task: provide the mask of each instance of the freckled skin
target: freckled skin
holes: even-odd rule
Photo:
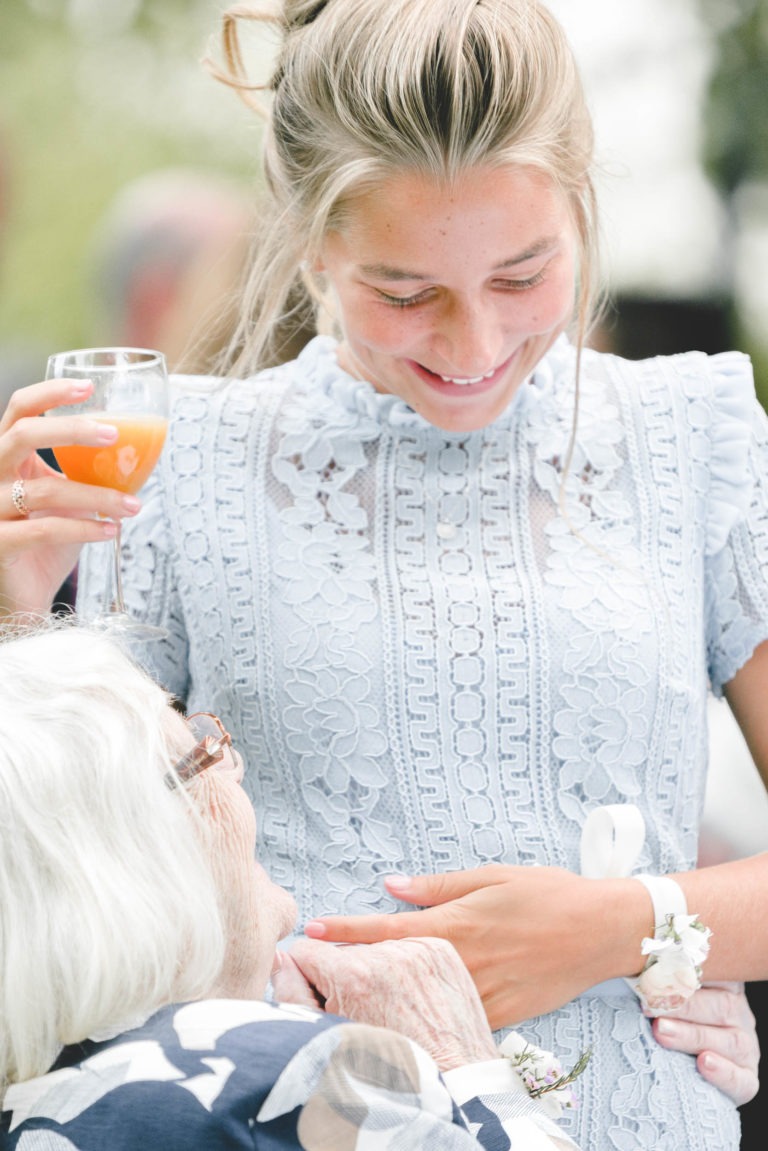
[[[433,178],[413,173],[398,174],[350,202],[341,230],[328,234],[317,269],[326,272],[335,293],[344,338],[339,353],[340,364],[353,374],[369,380],[380,391],[398,395],[433,424],[448,430],[469,431],[491,424],[509,404],[518,388],[568,323],[574,308],[576,237],[567,201],[547,177],[530,168],[500,170],[472,169],[449,188]],[[476,384],[446,385],[441,377],[469,380],[490,375]]]

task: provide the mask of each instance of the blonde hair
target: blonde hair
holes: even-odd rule
[[[0,643],[0,1085],[24,1080],[48,1071],[62,1046],[107,1029],[118,1031],[166,1003],[199,998],[211,991],[221,971],[225,942],[203,825],[184,789],[167,787],[163,778],[181,749],[173,747],[167,695],[103,635],[78,627],[53,625]]]
[[[305,316],[313,290],[300,265],[315,260],[327,231],[339,226],[349,197],[405,170],[452,182],[468,169],[483,166],[528,166],[546,174],[568,199],[579,240],[578,338],[581,345],[595,315],[599,292],[595,198],[591,172],[594,135],[577,68],[561,27],[544,5],[531,0],[285,0],[274,15],[239,4],[224,14],[224,66],[211,68],[217,78],[237,89],[249,103],[260,108],[260,86],[248,82],[237,32],[240,20],[271,22],[280,29],[282,45],[271,82],[272,100],[266,123],[263,150],[268,191],[244,297],[243,313],[228,353],[232,371],[249,372],[281,359],[274,335],[287,312]]]

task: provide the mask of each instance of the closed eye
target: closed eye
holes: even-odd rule
[[[413,295],[404,297],[394,296],[384,292],[376,288],[377,296],[385,303],[391,306],[405,308],[428,302],[434,294],[430,291],[422,291]]]
[[[542,269],[530,277],[524,279],[512,280],[494,280],[494,287],[504,291],[523,291],[535,287],[544,280],[546,270]]]

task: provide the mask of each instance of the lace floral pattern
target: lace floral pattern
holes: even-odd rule
[[[721,685],[768,634],[768,437],[741,357],[679,357],[634,364],[586,353],[583,362],[578,431],[567,467],[576,361],[572,347],[560,340],[494,427],[464,435],[432,428],[402,402],[344,374],[336,364],[334,342],[320,337],[293,363],[252,381],[182,396],[162,469],[146,492],[146,511],[125,529],[132,562],[126,580],[131,611],[165,618],[173,637],[151,654],[161,675],[187,693],[190,709],[217,709],[248,756],[247,784],[259,812],[264,863],[276,879],[294,889],[302,916],[382,908],[381,873],[441,871],[498,861],[579,866],[579,837],[586,814],[598,803],[636,801],[648,829],[641,867],[661,873],[687,868],[695,859],[706,755],[706,680]],[[635,1002],[599,994],[532,1024],[531,1039],[570,1066],[590,1043],[601,1056],[580,1082],[583,1106],[568,1122],[581,1145],[626,1148],[675,1147],[676,1131],[689,1151],[737,1146],[731,1107],[698,1078],[691,1060],[658,1049]],[[692,1099],[697,1122],[679,1122]]]

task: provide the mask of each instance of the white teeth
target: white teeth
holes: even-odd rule
[[[479,376],[470,378],[458,378],[441,376],[442,381],[462,386],[475,384],[491,377],[495,373],[495,368],[489,372]]]

